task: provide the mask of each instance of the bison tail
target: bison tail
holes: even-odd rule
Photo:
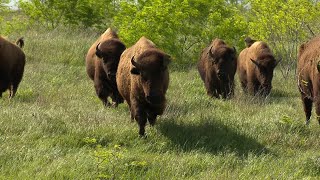
[[[23,37],[19,37],[21,38],[17,39],[16,44],[17,45],[21,48],[23,48],[24,44],[24,40]]]

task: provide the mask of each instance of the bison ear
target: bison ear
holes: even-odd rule
[[[96,52],[95,53],[97,57],[102,58],[103,56],[103,54],[101,50],[99,50],[98,46],[101,44],[99,43],[96,47]]]
[[[171,56],[169,55],[165,55],[163,59],[163,67],[167,68],[166,67],[171,63]]]
[[[250,58],[251,62],[255,64],[257,67],[261,67],[261,66],[258,62],[257,60],[254,60]]]
[[[317,65],[317,69],[319,73],[320,71],[320,61],[318,61]]]

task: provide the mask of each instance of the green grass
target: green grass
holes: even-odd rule
[[[138,125],[130,121],[130,114],[126,104],[121,104],[117,109],[105,108],[95,95],[93,84],[85,73],[84,58],[87,50],[99,35],[95,32],[61,29],[50,32],[32,31],[24,34],[26,46],[24,50],[27,55],[27,63],[24,76],[15,98],[10,101],[6,92],[0,102],[0,179],[93,179],[113,176],[117,179],[303,179],[320,179],[320,127],[316,121],[314,112],[309,126],[304,126],[304,114],[293,72],[289,78],[283,79],[279,70],[275,71],[272,94],[264,100],[248,96],[243,94],[237,81],[235,98],[228,100],[211,99],[205,93],[205,89],[195,68],[179,70],[179,64],[173,61],[170,73],[170,84],[167,95],[168,102],[166,111],[158,120],[155,127],[147,126],[146,130],[148,137],[144,139],[138,137]]]

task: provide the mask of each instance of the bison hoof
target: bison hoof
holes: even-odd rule
[[[112,102],[111,107],[116,108],[118,105],[118,103],[114,102]]]
[[[308,120],[306,120],[306,125],[308,126],[310,123],[310,119]]]
[[[140,135],[139,133],[139,138],[144,139],[148,138],[147,137],[147,135],[146,134]]]
[[[103,102],[103,105],[106,107],[110,107],[111,104],[108,102]]]

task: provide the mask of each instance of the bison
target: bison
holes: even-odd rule
[[[116,107],[118,104],[123,102],[123,99],[119,93],[117,88],[116,81],[116,74],[120,57],[122,53],[126,48],[124,44],[120,41],[117,34],[110,28],[108,28],[89,49],[86,58],[86,69],[87,73],[91,80],[93,80],[96,93],[99,98],[103,103],[107,107],[111,105]],[[110,97],[112,101],[112,104],[109,102],[108,97]]]
[[[319,60],[320,54],[320,37],[316,37],[307,42],[302,44],[299,49],[298,56],[297,70],[298,80],[298,86],[303,104],[304,109],[306,118],[306,124],[309,124],[311,115],[312,108],[312,104],[314,101],[317,117],[317,119],[320,125],[320,58]]]
[[[154,126],[157,116],[163,114],[166,104],[166,100],[165,96],[169,82],[169,78],[168,65],[171,61],[170,56],[158,49],[153,42],[142,36],[133,46],[125,50],[121,56],[116,78],[119,91],[122,96],[126,101],[130,109],[132,120],[136,120],[139,126],[139,136],[145,136],[145,126],[148,120],[149,124]]]
[[[272,88],[272,84],[273,72],[279,61],[276,60],[271,50],[268,45],[264,42],[260,41],[253,42],[253,44],[241,51],[238,58],[237,69],[241,85],[244,91],[250,93],[248,94],[267,96],[270,92]]]
[[[25,55],[23,51],[22,50],[23,45],[24,47],[24,42],[23,38],[19,38],[16,42],[16,44],[13,43],[0,36],[0,97],[2,97],[2,93],[9,89],[10,93],[9,97],[10,99],[14,97],[18,88],[19,84],[21,81],[23,76],[25,64]]]
[[[234,47],[232,48],[226,45],[224,41],[220,39],[214,39],[211,44],[202,51],[197,67],[202,80],[203,80],[208,95],[213,97],[220,98],[220,96],[224,99],[233,95],[234,83],[234,77],[236,70],[237,66],[236,51]]]

